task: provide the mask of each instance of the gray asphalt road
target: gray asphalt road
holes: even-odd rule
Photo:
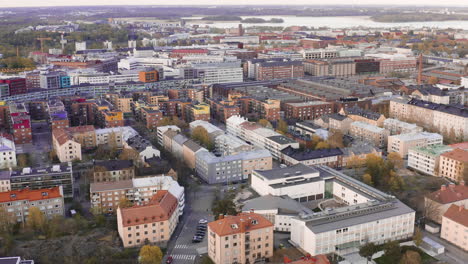
[[[430,238],[445,247],[445,253],[436,256],[436,258],[451,264],[462,264],[467,263],[468,256],[468,252],[467,252],[460,248],[450,243],[443,239],[441,239],[439,235],[436,235],[423,231],[424,235]]]

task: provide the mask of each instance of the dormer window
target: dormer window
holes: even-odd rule
[[[258,221],[254,219],[255,220],[253,220],[250,222],[254,225],[258,224]]]
[[[236,224],[232,224],[231,227],[233,229],[238,229],[238,225]]]

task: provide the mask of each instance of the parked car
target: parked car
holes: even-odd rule
[[[203,239],[203,237],[198,236],[194,236],[192,240],[193,243],[200,243]]]
[[[208,222],[208,220],[206,219],[200,219],[198,223],[201,224],[207,224]]]
[[[173,257],[172,256],[168,256],[167,261],[166,259],[166,264],[171,264],[173,261]]]

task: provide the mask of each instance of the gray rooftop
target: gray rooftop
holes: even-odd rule
[[[279,213],[285,215],[298,214],[302,213],[309,214],[314,213],[310,209],[302,205],[298,202],[287,196],[280,196],[266,195],[246,201],[243,207],[242,206],[242,211],[250,211],[251,209],[256,210],[272,210],[277,209]]]
[[[271,180],[284,178],[290,176],[297,176],[314,173],[318,173],[318,170],[316,169],[299,163],[295,165],[284,168],[276,168],[271,170],[263,171],[255,171],[259,174],[265,178]]]

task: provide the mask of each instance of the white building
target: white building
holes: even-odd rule
[[[453,150],[453,148],[449,146],[443,145],[429,145],[431,146],[419,147],[413,147],[409,149],[408,154],[408,167],[428,175],[437,176],[439,171],[439,165],[440,155],[446,152]]]
[[[15,167],[17,166],[16,153],[15,143],[13,141],[6,138],[0,136],[0,169],[6,169],[10,168]]]
[[[180,133],[181,131],[179,127],[174,125],[169,125],[165,126],[158,126],[157,129],[157,138],[159,145],[163,146],[163,135],[166,131],[171,130],[173,130]]]
[[[291,219],[291,241],[298,247],[312,255],[335,253],[342,255],[357,252],[361,246],[369,242],[380,244],[393,240],[405,239],[413,236],[415,216],[415,212],[397,199],[339,172],[324,166],[320,166],[316,168],[333,179],[327,181],[327,191],[332,192],[334,197],[343,201],[350,206],[325,209],[325,211],[304,215]]]
[[[281,196],[285,195],[300,202],[304,202],[309,201],[323,199],[325,192],[325,178],[321,177],[320,173],[317,169],[301,164],[297,164],[292,166],[284,168],[278,168],[266,171],[254,171],[251,178],[251,186],[259,195],[264,196],[266,195]]]
[[[414,133],[418,133],[423,131],[423,128],[418,126],[415,124],[404,122],[397,119],[389,118],[388,118],[384,120],[384,128],[390,132],[390,135],[401,134]]]
[[[387,150],[390,154],[390,152],[396,152],[402,157],[406,157],[408,154],[408,150],[413,147],[421,147],[434,145],[443,143],[443,139],[442,135],[436,133],[422,132],[417,133],[410,133],[394,135],[388,137],[388,143]]]
[[[85,50],[87,49],[86,42],[84,41],[82,42],[75,42],[75,51],[80,51]]]

